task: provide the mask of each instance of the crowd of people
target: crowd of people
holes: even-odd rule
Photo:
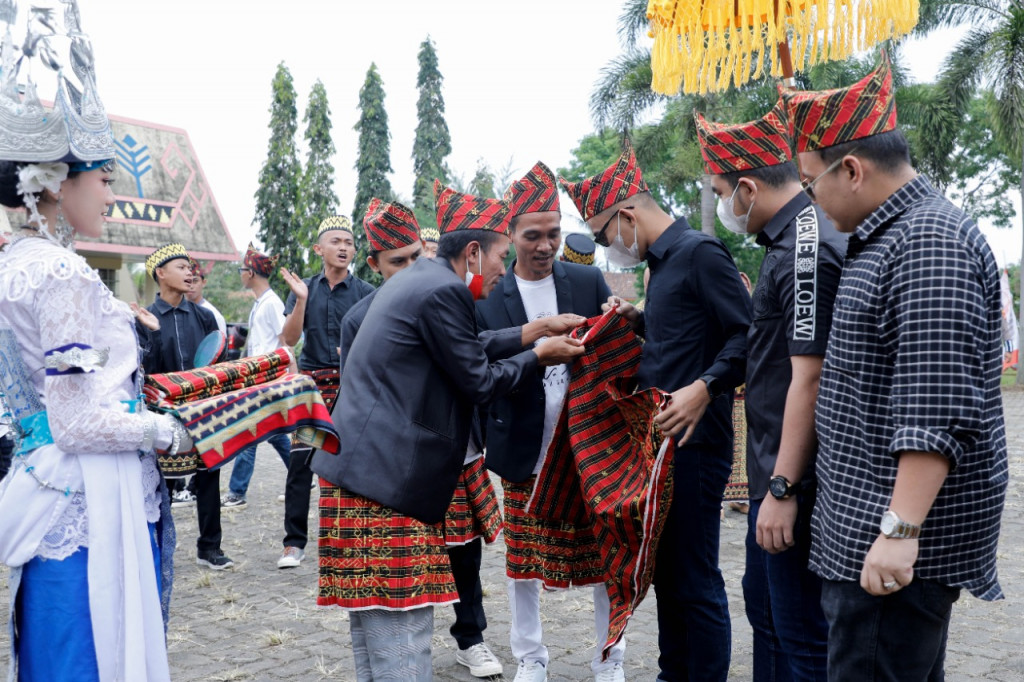
[[[983,600],[999,599],[995,550],[1008,475],[999,382],[1002,362],[1000,289],[995,259],[976,225],[913,169],[896,117],[891,70],[885,56],[878,69],[850,87],[822,92],[782,91],[779,102],[758,121],[729,125],[694,117],[721,222],[732,232],[754,236],[766,253],[751,296],[724,244],[672,216],[653,198],[630,146],[612,166],[577,183],[559,179],[539,161],[499,199],[478,198],[435,183],[437,231],[421,230],[410,208],[374,198],[362,219],[371,266],[385,281],[376,289],[349,272],[358,244],[348,216],[324,216],[313,250],[323,270],[302,280],[250,245],[239,268],[240,285],[254,293],[247,352],[254,355],[303,342],[296,369],[314,380],[341,438],[337,454],[277,436],[270,441],[287,468],[281,569],[306,560],[311,486],[319,485],[317,605],[347,609],[357,680],[430,680],[434,606],[453,604],[457,661],[481,678],[502,673],[503,664],[486,644],[480,573],[482,544],[504,535],[515,682],[542,682],[549,662],[540,613],[540,590],[587,586],[592,590],[597,643],[590,669],[597,681],[625,680],[626,636],[608,634],[621,591],[607,569],[617,551],[587,515],[553,519],[533,505],[567,430],[578,429],[589,402],[570,387],[589,342],[577,329],[612,315],[643,341],[634,389],[656,389],[663,402],[647,426],[671,443],[671,502],[650,530],[660,653],[658,680],[727,680],[732,632],[719,558],[720,510],[734,460],[733,393],[744,383],[749,510],[743,595],[754,638],[754,680],[941,680],[951,609],[963,588]],[[199,526],[196,561],[215,571],[234,565],[221,549],[221,509],[244,507],[256,448],[237,454],[223,495],[218,469],[200,469],[188,485],[162,477],[155,452],[189,452],[192,435],[177,418],[144,409],[142,376],[192,369],[201,340],[224,324],[201,297],[202,272],[181,243],[159,247],[145,263],[160,292],[149,307],[120,303],[73,248],[75,236],[96,237],[113,202],[114,142],[87,62],[79,72],[88,96],[71,100],[58,90],[56,127],[23,106],[17,126],[0,115],[0,203],[28,213],[0,253],[0,382],[15,434],[10,470],[0,482],[0,559],[11,568],[11,675],[18,680],[170,680],[165,638],[175,541],[170,502],[194,499]],[[613,265],[651,271],[642,309],[610,293],[589,241],[562,244],[560,185]],[[283,303],[269,285],[281,276],[292,292]],[[488,470],[499,477],[505,503],[500,510]]]

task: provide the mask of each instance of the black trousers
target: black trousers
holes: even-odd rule
[[[487,626],[482,600],[482,588],[480,580],[480,573],[482,557],[482,540],[478,538],[464,545],[450,546],[447,549],[460,602],[453,605],[456,619],[450,630],[461,651],[483,642],[483,631]]]
[[[308,539],[308,519],[313,473],[309,466],[313,451],[309,446],[292,446],[287,473],[285,491],[284,546],[304,549]]]
[[[208,471],[200,470],[193,477],[190,485],[196,497],[196,508],[198,521],[199,535],[197,542],[197,548],[200,553],[220,551],[222,538],[220,498],[220,470]]]

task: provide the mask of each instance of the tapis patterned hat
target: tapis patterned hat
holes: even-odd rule
[[[363,221],[364,228],[371,249],[378,251],[386,251],[402,248],[420,240],[418,224],[412,210],[397,202],[383,202],[377,198],[372,198],[368,206]]]
[[[511,216],[515,217],[523,214],[553,211],[559,211],[559,199],[556,179],[552,171],[544,164],[538,161],[524,177],[512,183],[504,195],[504,200],[508,203]]]
[[[619,159],[603,172],[576,183],[567,182],[564,178],[559,178],[560,184],[574,202],[584,221],[586,221],[617,203],[640,193],[648,191],[631,145],[627,144]]]
[[[695,123],[702,154],[705,161],[705,171],[712,176],[781,164],[792,159],[785,103],[780,99],[766,115],[754,121],[730,125],[708,121],[702,114],[694,112]]]
[[[277,256],[269,257],[256,250],[252,242],[250,242],[244,257],[244,265],[255,273],[264,277],[270,277],[277,264],[279,257]]]
[[[507,235],[510,215],[508,204],[503,200],[483,198],[468,194],[459,193],[449,187],[444,187],[436,178],[434,185],[436,213],[439,231],[442,235],[453,231],[475,229],[492,231]]]

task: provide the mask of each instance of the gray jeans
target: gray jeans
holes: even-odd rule
[[[350,625],[357,682],[367,682],[400,681],[405,682],[432,682],[431,639],[433,632],[434,610],[433,605],[405,611],[393,611],[381,609],[372,609],[349,612]]]

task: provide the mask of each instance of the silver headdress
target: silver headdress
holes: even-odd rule
[[[69,170],[88,170],[114,158],[115,148],[109,121],[97,91],[92,46],[87,36],[82,32],[77,0],[59,0],[65,7],[62,32],[57,28],[53,8],[30,7],[25,38],[19,49],[10,32],[17,18],[16,0],[0,0],[0,21],[6,25],[0,52],[0,160],[28,163],[21,171],[18,187],[32,220],[37,222],[48,237],[44,219],[37,210],[38,194],[44,188],[56,191]],[[35,60],[57,73],[57,88],[52,111],[46,109],[40,100],[30,69]],[[80,88],[69,79],[56,48],[58,35],[69,41],[68,62]],[[71,227],[65,222],[58,202],[58,241],[69,248],[74,243]]]

